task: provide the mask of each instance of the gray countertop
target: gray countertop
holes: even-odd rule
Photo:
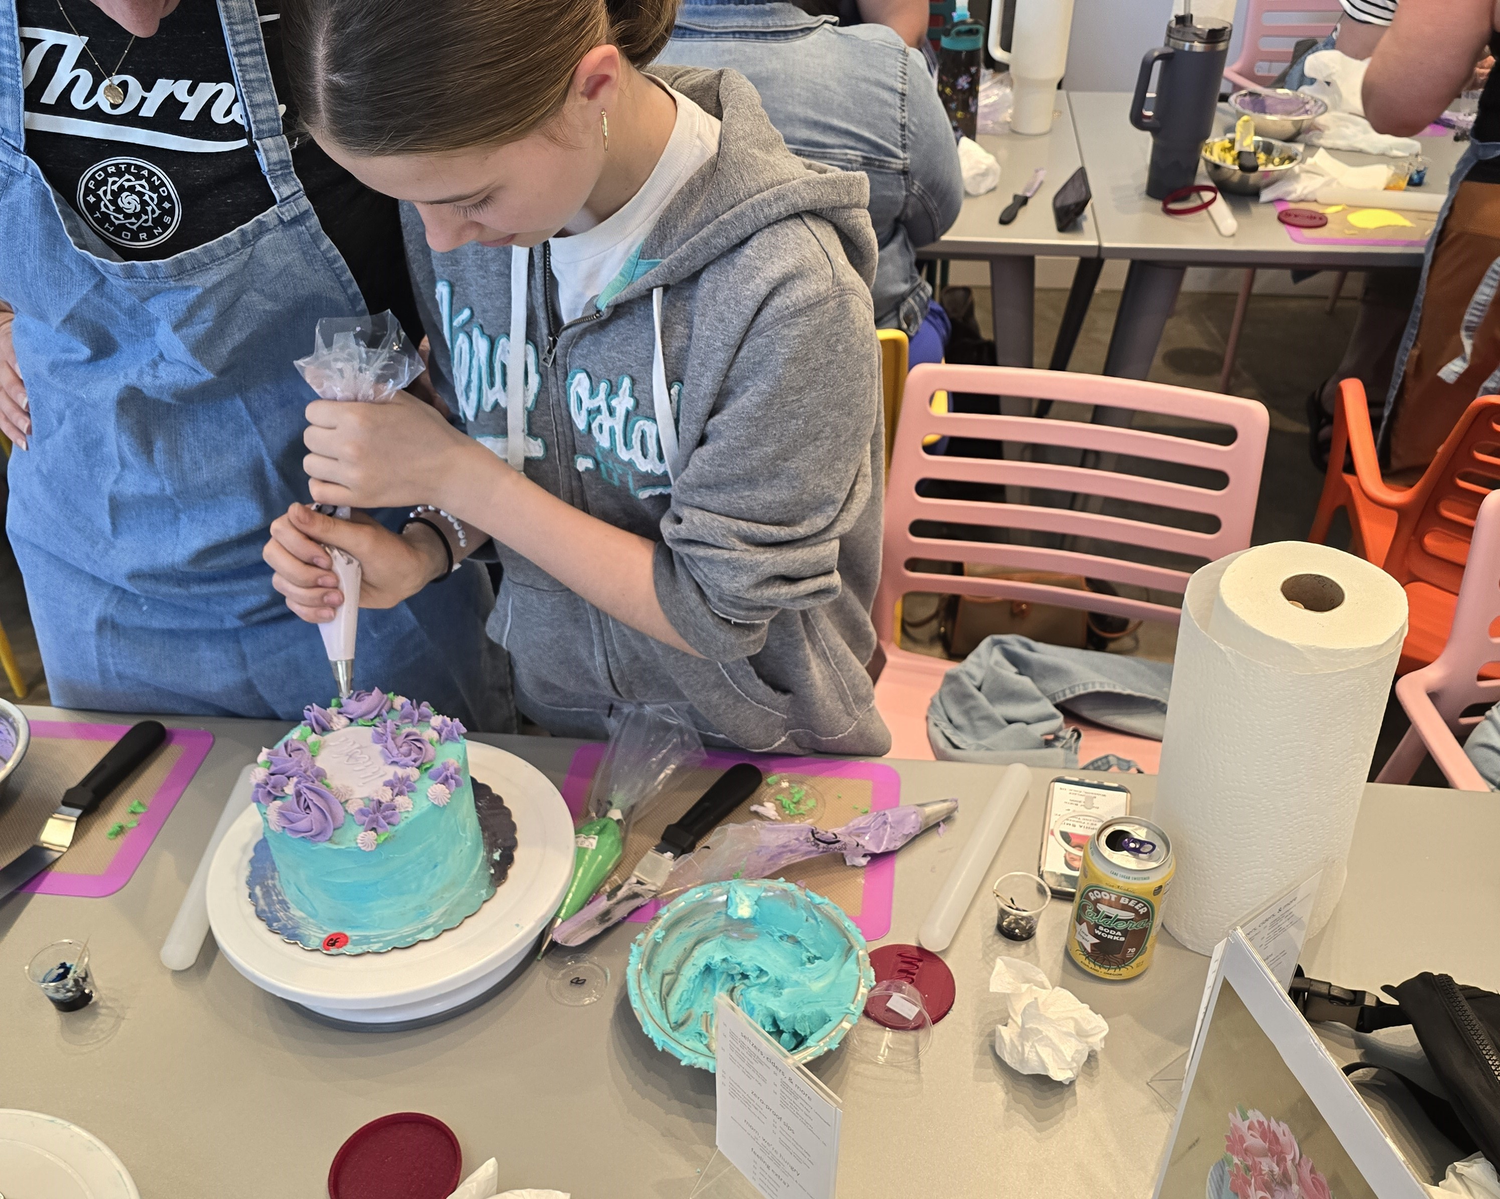
[[[1001,173],[998,187],[984,195],[966,197],[957,220],[942,238],[922,250],[924,256],[948,258],[1053,255],[1068,257],[1097,257],[1099,252],[1092,206],[1067,233],[1056,231],[1051,198],[1082,163],[1067,93],[1058,92],[1052,132],[1038,137],[1010,133],[1000,136],[980,135],[977,142],[999,160]],[[1042,187],[1008,227],[998,224],[998,215],[1029,182],[1036,167],[1048,171]]]
[[[355,1127],[388,1111],[429,1111],[456,1130],[469,1168],[497,1155],[504,1187],[554,1187],[582,1199],[685,1199],[713,1152],[714,1080],[657,1052],[636,1026],[620,976],[634,928],[614,929],[592,951],[612,974],[604,1000],[586,1008],[563,1007],[548,995],[548,966],[530,967],[477,1009],[423,1030],[381,1033],[333,1028],[248,984],[209,942],[194,969],[173,975],[156,955],[232,783],[254,752],[286,729],[270,722],[168,720],[213,732],[217,742],[129,885],[108,900],[21,896],[0,905],[1,1105],[45,1111],[80,1123],[119,1153],[147,1199],[320,1199],[334,1152]],[[1053,902],[1034,942],[1017,949],[996,935],[990,899],[979,897],[945,956],[957,979],[958,998],[916,1074],[866,1066],[839,1052],[815,1068],[845,1101],[839,1189],[841,1196],[1148,1195],[1172,1113],[1147,1083],[1186,1050],[1208,963],[1163,935],[1154,966],[1136,981],[1110,984],[1085,975],[1064,958],[1067,906]],[[1421,969],[1449,970],[1463,981],[1500,989],[1500,956],[1480,948],[1471,914],[1500,908],[1500,873],[1492,869],[1500,807],[1489,795],[1370,785],[1361,812],[1344,897],[1330,925],[1303,954],[1309,973],[1360,988],[1400,981]],[[1031,959],[1111,1021],[1107,1046],[1071,1088],[1013,1074],[992,1054],[992,1033],[1004,1009],[986,990],[993,959],[1002,952]],[[891,939],[910,941],[973,824],[961,811],[941,837],[928,833],[899,857]],[[60,1017],[28,985],[21,970],[37,947],[66,936],[89,939],[102,999],[91,1010]],[[906,803],[955,796],[972,808],[988,799],[1001,770],[950,763],[896,762]],[[988,875],[1035,867],[1047,773],[1035,770],[1032,791]],[[489,738],[560,780],[576,743],[539,738]],[[1148,814],[1154,779],[1132,778],[1138,811]],[[45,719],[88,719],[84,714],[35,709]]]
[[[1144,196],[1151,135],[1135,129],[1128,121],[1130,93],[1072,92],[1068,97],[1083,161],[1087,164],[1094,197],[1092,207],[1103,257],[1203,266],[1290,266],[1312,268],[1353,269],[1375,266],[1420,265],[1422,247],[1316,246],[1295,243],[1277,219],[1274,206],[1252,197],[1226,196],[1240,227],[1235,237],[1221,237],[1207,213],[1173,217],[1162,213],[1160,203]],[[1441,196],[1464,147],[1447,136],[1418,138],[1429,167],[1424,192]],[[1333,150],[1338,159],[1356,165],[1385,160],[1367,154]],[[1220,106],[1219,126],[1231,126],[1227,104]]]

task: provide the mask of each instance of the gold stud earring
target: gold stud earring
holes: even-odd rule
[[[600,111],[603,140],[603,147],[606,153],[609,148],[609,128],[607,114],[604,110]]]

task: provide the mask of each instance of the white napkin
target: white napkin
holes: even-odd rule
[[[998,160],[975,141],[967,137],[959,139],[958,150],[965,193],[972,196],[984,194],[994,189],[999,184],[1000,170]]]
[[[1007,996],[1008,1022],[996,1028],[995,1051],[1007,1065],[1023,1074],[1045,1074],[1057,1082],[1070,1083],[1075,1080],[1090,1052],[1101,1053],[1108,1026],[1105,1020],[1065,988],[1053,987],[1043,971],[1029,962],[1003,957],[997,959],[990,983],[991,992]]]
[[[531,1189],[513,1190],[497,1194],[499,1170],[497,1160],[492,1157],[471,1174],[447,1199],[570,1199],[569,1195],[557,1191]]]
[[[1357,167],[1351,166],[1336,158],[1325,149],[1319,149],[1316,153],[1305,159],[1300,167],[1265,188],[1260,194],[1260,202],[1267,203],[1276,200],[1298,201],[1315,199],[1319,190],[1330,183],[1363,190],[1382,191],[1390,178],[1390,168],[1380,163]]]
[[[1381,155],[1414,157],[1420,153],[1421,147],[1417,139],[1376,133],[1367,118],[1351,113],[1330,111],[1314,121],[1303,137],[1304,143],[1335,149],[1349,150]]]
[[[1448,1199],[1452,1196],[1458,1196],[1462,1199],[1500,1199],[1500,1179],[1497,1175],[1496,1168],[1485,1159],[1482,1154],[1475,1154],[1469,1158],[1451,1164],[1442,1183],[1438,1186],[1428,1186],[1427,1190],[1434,1199]]]
[[[1304,60],[1303,73],[1312,81],[1298,90],[1324,101],[1330,112],[1352,113],[1363,118],[1362,87],[1369,60],[1353,59],[1335,50],[1329,49],[1310,54]]]

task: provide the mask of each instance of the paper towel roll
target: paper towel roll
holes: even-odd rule
[[[1189,580],[1184,599],[1153,817],[1171,837],[1178,868],[1165,907],[1165,926],[1178,941],[1207,954],[1233,927],[1275,897],[1323,869],[1308,935],[1321,930],[1341,894],[1355,821],[1407,625],[1407,601],[1402,587],[1384,571],[1350,554],[1310,543],[1282,542],[1252,548],[1202,567]]]

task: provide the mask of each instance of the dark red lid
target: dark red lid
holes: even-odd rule
[[[1326,214],[1309,209],[1287,208],[1278,212],[1278,219],[1281,223],[1291,226],[1302,228],[1318,228],[1328,225],[1328,218]]]
[[[385,1115],[357,1129],[340,1148],[329,1171],[328,1188],[331,1199],[445,1199],[458,1187],[462,1176],[462,1155],[457,1138],[448,1126],[430,1115],[409,1112]]]
[[[920,992],[929,1016],[934,1024],[943,1019],[953,1007],[956,991],[954,977],[944,961],[938,955],[916,945],[904,944],[890,944],[872,950],[870,956],[877,984],[894,978],[910,983]],[[911,1024],[898,1016],[875,1010],[876,1004],[866,1006],[865,1014],[877,1022],[888,1027],[907,1029]]]

